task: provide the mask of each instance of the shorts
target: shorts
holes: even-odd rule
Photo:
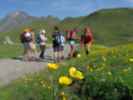
[[[24,48],[26,49],[30,49],[30,47],[29,43],[25,42],[26,43],[23,43]]]
[[[31,50],[36,50],[36,45],[32,42],[31,43],[30,41],[29,46]]]
[[[53,48],[54,52],[59,52],[64,50],[64,47],[62,46],[54,46]]]

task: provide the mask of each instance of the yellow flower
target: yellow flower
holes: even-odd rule
[[[88,71],[89,69],[89,72],[93,72],[93,66],[88,65],[87,68]]]
[[[66,93],[62,92],[61,91],[60,96],[64,96],[65,94]]]
[[[80,80],[84,79],[84,76],[82,72],[78,71],[76,71],[75,76],[75,78]]]
[[[50,69],[57,70],[59,67],[59,65],[54,63],[48,63],[48,68]]]
[[[68,100],[66,96],[64,96],[63,95],[62,100]]]
[[[108,72],[108,75],[111,76],[113,74],[110,72]]]
[[[128,73],[129,70],[127,69],[123,69],[124,74],[125,73]]]
[[[59,84],[64,85],[70,85],[72,82],[71,78],[70,78],[66,76],[61,76],[59,79]]]
[[[47,87],[49,90],[53,88],[51,86],[47,86]]]
[[[64,92],[61,92],[60,94],[61,100],[68,100],[68,99]]]
[[[44,88],[47,86],[44,84],[41,86]]]
[[[69,70],[69,75],[72,77],[74,77],[77,70],[75,67],[71,67]]]
[[[130,58],[129,61],[132,62],[133,62],[133,58]]]
[[[77,58],[80,58],[82,56],[79,54],[78,53]]]
[[[89,67],[89,71],[92,72],[93,72],[93,68],[91,67]]]
[[[80,80],[84,79],[84,76],[82,72],[78,71],[75,67],[71,67],[69,70],[69,75],[73,78],[79,79]]]

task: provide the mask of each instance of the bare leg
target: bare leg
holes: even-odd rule
[[[57,52],[55,51],[54,50],[53,57],[54,62],[58,61],[57,60]]]
[[[76,47],[73,45],[71,48],[71,55],[70,55],[72,58],[76,50]]]
[[[89,43],[87,44],[85,44],[85,49],[87,56],[90,52],[91,44]]]

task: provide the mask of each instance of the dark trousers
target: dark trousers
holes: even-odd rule
[[[44,58],[45,49],[45,45],[40,45],[40,51],[41,49],[40,58],[44,59],[42,58]]]

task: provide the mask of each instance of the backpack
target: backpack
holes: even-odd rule
[[[54,39],[56,45],[62,45],[63,47],[65,40],[65,39],[62,33],[58,33],[55,37],[55,41]]]
[[[41,41],[40,34],[37,34],[36,37],[36,43],[39,44],[40,44]]]
[[[21,33],[20,37],[21,43],[24,43],[25,41],[24,36],[25,32]]]
[[[32,37],[31,33],[27,32],[23,32],[20,37],[22,43],[27,42],[31,42],[32,41]]]
[[[65,42],[65,37],[61,34],[60,39],[62,40],[60,42],[63,47]]]

